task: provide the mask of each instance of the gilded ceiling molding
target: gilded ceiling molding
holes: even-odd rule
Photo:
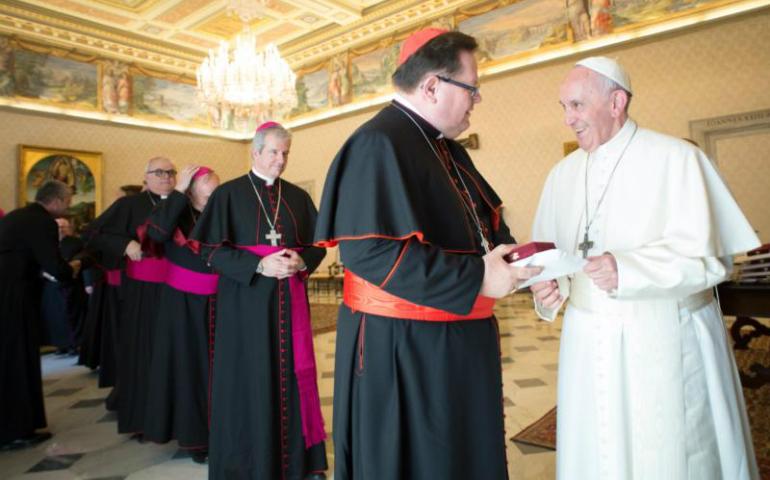
[[[163,79],[169,81],[192,85],[196,85],[196,79],[190,77],[183,74],[175,74],[164,71],[159,71],[154,69],[146,68],[140,65],[134,64],[130,66],[129,70],[132,75],[138,74]]]
[[[58,57],[74,60],[86,63],[96,63],[103,58],[96,55],[87,55],[72,49],[64,49],[57,47],[37,44],[28,42],[11,36],[10,41],[11,46],[18,47],[37,53],[49,55],[54,55]]]
[[[405,6],[414,4],[414,0],[406,0],[393,4],[389,8],[345,26],[336,28],[307,40],[283,49],[287,60],[292,67],[299,67],[303,65],[357,46],[371,41],[376,37],[382,37],[401,30],[409,29],[415,25],[446,14],[452,11],[475,1],[476,0],[430,0],[405,9]],[[374,20],[370,17],[382,17]]]
[[[148,42],[139,37],[123,35],[106,30],[70,21],[65,19],[28,10],[0,3],[0,22],[7,24],[14,24],[29,30],[39,29],[43,31],[58,32],[66,32],[72,34],[79,34],[85,37],[92,37],[101,41],[110,41],[115,44],[128,45],[136,49],[143,49],[157,53],[197,62],[201,60],[203,54],[196,54],[179,49],[171,48],[155,43]],[[56,42],[57,35],[51,34],[51,42]]]
[[[190,61],[177,57],[151,51],[80,33],[42,24],[0,13],[0,33],[8,34],[17,38],[28,38],[34,41],[56,46],[69,50],[73,48],[83,52],[87,52],[109,58],[117,59],[131,63],[142,63],[157,69],[185,74],[193,76],[201,60]]]

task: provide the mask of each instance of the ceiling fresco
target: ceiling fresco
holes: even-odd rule
[[[191,75],[206,53],[224,40],[228,41],[244,30],[244,24],[236,14],[228,12],[228,0],[4,0],[0,4],[0,34],[19,37],[65,48],[72,48],[125,61],[142,63],[149,67]],[[293,67],[299,67],[387,34],[407,24],[415,24],[468,3],[472,0],[267,0],[261,16],[247,26],[264,43],[274,42]]]

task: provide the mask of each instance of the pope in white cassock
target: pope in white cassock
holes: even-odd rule
[[[576,63],[559,90],[566,123],[575,132],[580,148],[565,158],[549,173],[533,226],[533,241],[554,242],[559,249],[589,258],[586,267],[575,275],[533,285],[537,312],[544,320],[553,320],[566,301],[559,360],[558,385],[557,470],[558,480],[736,480],[759,479],[740,381],[713,287],[728,278],[732,269],[731,255],[760,246],[758,240],[717,170],[703,152],[687,142],[640,127],[626,114],[632,91],[628,75],[616,61],[596,56]]]

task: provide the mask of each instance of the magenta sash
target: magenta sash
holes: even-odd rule
[[[112,286],[121,286],[121,273],[122,273],[120,269],[116,269],[114,270],[107,270],[106,273],[107,279],[107,283]]]
[[[304,282],[300,278],[300,272],[288,278],[291,298],[292,316],[292,336],[294,364],[294,368],[297,379],[300,396],[300,407],[306,449],[325,440],[326,436],[321,410],[317,382],[317,372],[316,368],[310,316]],[[244,249],[263,257],[285,249],[290,249],[301,252],[304,248],[294,248],[278,246],[257,245],[255,246],[236,246],[236,248]]]
[[[167,269],[166,284],[177,290],[184,292],[200,295],[213,295],[216,293],[218,284],[218,275],[201,273],[190,270],[177,265],[168,261]]]
[[[168,261],[164,258],[161,259],[152,257],[142,258],[139,262],[128,259],[126,265],[126,273],[128,277],[136,280],[154,283],[163,283],[166,279]]]

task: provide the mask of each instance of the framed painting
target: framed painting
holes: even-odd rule
[[[19,206],[21,207],[33,202],[37,191],[46,180],[59,180],[71,187],[73,192],[72,203],[65,215],[76,231],[95,218],[96,214],[102,210],[102,187],[103,165],[102,153],[31,146],[19,145]]]

